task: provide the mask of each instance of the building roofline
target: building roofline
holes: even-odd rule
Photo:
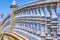
[[[37,5],[48,4],[59,2],[60,2],[60,1],[41,1],[43,2],[39,1],[35,1],[37,2],[34,2],[27,4],[20,6],[22,7],[17,7],[15,11],[17,11],[17,10],[25,8],[31,6]]]

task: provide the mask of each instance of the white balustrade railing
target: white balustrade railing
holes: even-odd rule
[[[58,32],[55,32],[55,31],[57,31],[58,27],[60,24],[58,25],[59,22],[58,22],[57,12],[56,12],[57,4],[58,4],[58,2],[56,2],[52,4],[51,2],[48,3],[48,2],[45,4],[43,3],[43,4],[39,4],[39,2],[33,5],[32,6],[30,5],[31,7],[29,7],[27,6],[27,8],[26,9],[23,9],[22,8],[20,10],[22,10],[22,11],[20,11],[18,10],[18,11],[16,10],[16,13],[15,13],[15,28],[21,29],[22,30],[26,31],[27,32],[34,34],[34,35],[38,35],[41,36],[41,39],[44,39],[47,36],[45,35],[45,29],[47,27],[48,30],[47,31],[48,31],[48,34],[47,35],[49,35],[51,37],[51,34],[50,33],[51,30],[50,29],[52,29],[55,32],[54,35],[55,38],[57,35],[55,36],[56,33]],[[4,22],[3,26],[2,26],[2,29],[3,27],[7,27],[8,26],[7,23],[8,23],[8,20],[10,22],[11,19],[9,19]],[[47,10],[45,11],[45,9]],[[7,25],[5,26],[5,24]],[[51,26],[53,27],[51,28]],[[38,4],[38,5],[35,5]],[[4,29],[5,30],[6,28]],[[29,8],[27,9],[27,8]],[[26,10],[24,11],[24,10]],[[54,8],[55,8],[55,9]],[[18,11],[19,11],[19,12]],[[8,28],[9,29],[9,28]],[[49,31],[48,30],[49,30]],[[41,32],[41,33],[40,32]],[[47,37],[48,37],[48,36]]]

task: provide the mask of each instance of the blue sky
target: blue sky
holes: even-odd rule
[[[4,17],[10,13],[10,5],[12,4],[13,0],[0,0],[0,13],[3,12],[4,13]],[[34,1],[37,1],[35,0],[16,0],[16,1],[19,7],[20,6],[21,6],[25,4],[30,3]]]
[[[4,13],[4,17],[10,13],[10,5],[12,4],[13,0],[0,0],[0,13],[3,12]],[[23,6],[21,5],[27,4],[31,2],[32,2],[37,0],[16,0],[16,1],[18,5],[19,6]],[[60,9],[57,10],[59,10],[58,12],[59,14]]]

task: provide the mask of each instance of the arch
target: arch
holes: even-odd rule
[[[3,34],[7,36],[14,37],[15,39],[22,40],[29,40],[29,39],[15,32],[4,32]]]

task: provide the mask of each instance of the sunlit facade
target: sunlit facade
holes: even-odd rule
[[[57,12],[57,8],[59,8],[60,6],[59,2],[60,4],[60,0],[55,1],[57,0],[47,1],[43,0],[45,1],[39,1],[28,4],[20,7],[17,6],[16,0],[14,0],[10,8],[11,8],[11,13],[10,14],[6,16],[6,18],[2,20],[2,28],[1,26],[2,34],[2,39],[5,40],[7,39],[8,40],[8,39],[13,40],[21,40],[19,39],[24,40],[60,40],[60,14],[59,16]],[[13,13],[13,14],[12,15],[12,13]],[[11,25],[12,25],[12,26],[11,27]],[[12,30],[12,31],[11,32],[11,30]],[[18,36],[17,37],[17,35],[18,35]],[[21,36],[21,37],[20,38],[20,36]]]

